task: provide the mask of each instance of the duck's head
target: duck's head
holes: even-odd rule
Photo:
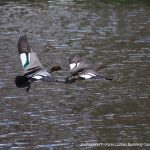
[[[58,71],[63,69],[62,68],[60,65],[55,65],[49,70],[52,72]]]

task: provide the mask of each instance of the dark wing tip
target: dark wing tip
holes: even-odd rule
[[[32,50],[30,50],[30,46],[27,39],[26,35],[22,35],[22,37],[21,35],[18,41],[18,50],[19,54],[24,53],[28,53]]]
[[[68,60],[70,64],[74,62],[77,62],[82,60],[81,55],[79,54],[72,54]]]

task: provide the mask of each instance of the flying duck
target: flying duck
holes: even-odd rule
[[[26,92],[28,92],[31,86],[31,83],[35,81],[41,80],[47,82],[57,82],[57,79],[49,73],[45,67],[43,67],[43,66],[39,60],[36,54],[32,49],[28,42],[26,35],[23,35],[19,38],[18,43],[18,52],[20,56],[21,61],[24,71],[24,75],[18,76],[16,76],[15,81],[16,86],[19,88],[23,88],[27,87],[26,90]],[[56,70],[61,70],[61,67],[59,66],[55,66],[51,68],[51,72],[58,71]]]
[[[98,66],[97,69],[95,69],[91,68],[89,64],[84,60],[83,59],[79,54],[73,54],[69,59],[69,63],[71,75],[66,78],[66,83],[72,83],[76,81],[77,80],[92,79],[99,79],[112,80],[112,78],[105,77],[104,75],[100,74],[98,74],[98,71],[101,69],[105,68],[107,66],[103,65],[104,64]]]

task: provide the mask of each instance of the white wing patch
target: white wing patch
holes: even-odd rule
[[[21,53],[23,54],[20,54],[21,61],[23,68],[27,60],[27,57],[25,53]]]
[[[70,66],[70,70],[74,69],[76,65],[76,63],[71,63]]]
[[[77,63],[71,63],[70,66],[70,70],[74,69],[74,68],[79,66],[80,63],[75,64]]]
[[[78,67],[80,63],[77,63],[77,67]]]
[[[28,58],[30,63],[30,53],[28,53]]]
[[[80,75],[80,77],[87,79],[89,79],[93,77],[93,76],[97,76],[96,75],[91,73],[86,73],[88,74]]]
[[[25,68],[29,65],[30,61],[30,53],[26,54],[27,53],[22,53],[21,55],[20,53],[21,62],[23,67]]]
[[[41,77],[43,76],[38,75],[33,77],[31,77],[38,80],[44,77]]]

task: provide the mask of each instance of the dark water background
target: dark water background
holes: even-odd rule
[[[1,1],[0,2],[0,92],[0,149],[5,150],[29,150],[38,149],[42,150],[73,149],[112,149],[115,147],[108,147],[92,146],[92,143],[123,143],[150,143],[150,1],[128,1],[123,0],[119,1],[81,0],[74,0],[26,1]],[[28,94],[22,89],[17,89],[14,84],[14,80],[15,76],[22,73],[22,69],[17,50],[17,43],[18,39],[21,34],[26,34],[31,44],[33,49],[39,57],[43,65],[49,68],[54,64],[61,64],[64,70],[54,74],[60,78],[65,78],[68,74],[68,62],[67,60],[72,53],[80,53],[94,66],[99,63],[107,64],[109,67],[101,72],[110,76],[114,76],[115,80],[110,82],[106,81],[93,82],[89,81],[84,81],[69,85],[56,83],[51,84],[39,82],[34,84]],[[129,148],[143,150],[150,148],[146,146],[136,147],[123,147],[128,150]],[[91,145],[83,146],[81,144],[91,143]]]

